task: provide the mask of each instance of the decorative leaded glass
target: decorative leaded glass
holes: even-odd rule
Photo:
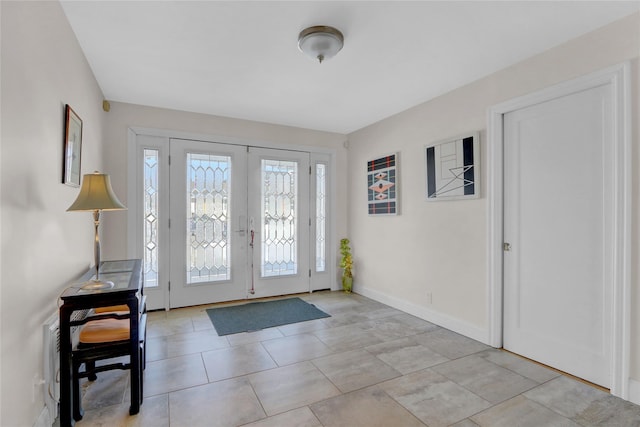
[[[326,267],[326,240],[325,236],[326,226],[326,164],[317,163],[316,166],[316,272],[324,272]]]
[[[231,167],[231,157],[194,153],[187,153],[187,178],[187,284],[217,281],[230,280],[230,244],[228,232],[230,225],[229,214]]]
[[[156,149],[144,149],[143,157],[144,159],[144,187],[143,191],[144,195],[143,219],[144,225],[143,229],[144,237],[143,257],[144,267],[144,287],[156,287],[159,285],[158,278],[158,272],[159,268],[158,263],[159,238],[158,228],[159,206],[158,202],[159,186],[159,169],[158,165],[159,151]]]
[[[261,269],[262,277],[293,275],[297,274],[297,238],[296,234],[297,226],[297,163],[292,161],[270,160],[262,159],[262,222],[263,226],[262,241],[262,264]]]

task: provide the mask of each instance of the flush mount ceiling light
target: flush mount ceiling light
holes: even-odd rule
[[[305,29],[300,32],[298,39],[298,46],[301,51],[313,59],[317,60],[321,63],[326,59],[333,57],[342,49],[344,42],[343,34],[338,30],[329,26],[314,26]]]

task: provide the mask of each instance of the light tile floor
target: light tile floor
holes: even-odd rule
[[[487,346],[359,295],[339,292],[321,292],[299,296],[329,313],[332,317],[254,332],[218,337],[202,306],[149,314],[147,365],[144,384],[145,398],[139,415],[129,416],[128,371],[111,371],[99,374],[97,381],[83,383],[85,417],[77,427],[100,426],[206,427],[217,426],[347,426],[385,427],[408,426],[504,427],[579,426],[640,426],[640,407],[511,354]]]

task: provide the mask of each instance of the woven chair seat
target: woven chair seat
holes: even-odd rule
[[[92,344],[122,341],[128,340],[130,335],[130,324],[129,319],[102,319],[91,321],[85,324],[80,331],[79,339],[80,343],[87,344]]]

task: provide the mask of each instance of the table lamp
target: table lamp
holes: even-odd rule
[[[94,257],[96,273],[94,278],[82,284],[82,289],[93,290],[109,289],[113,287],[114,283],[110,281],[103,281],[99,279],[100,256],[99,226],[100,212],[104,210],[122,210],[126,208],[117,198],[112,189],[109,175],[100,173],[96,171],[92,174],[84,174],[83,180],[79,195],[67,211],[93,211],[95,234],[94,253]]]

